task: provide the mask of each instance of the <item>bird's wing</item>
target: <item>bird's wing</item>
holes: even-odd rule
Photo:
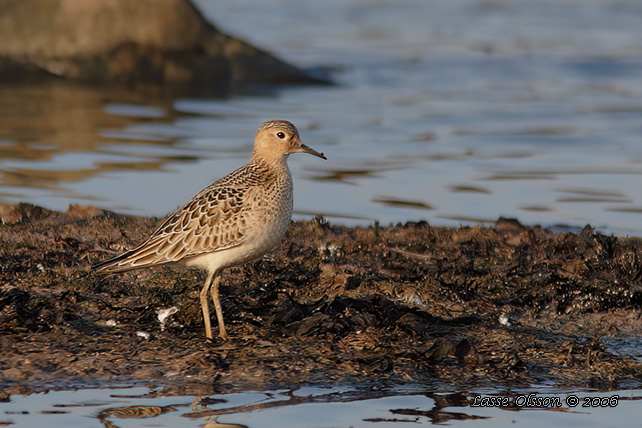
[[[113,259],[97,264],[93,268],[100,272],[119,272],[178,261],[185,258],[238,246],[243,242],[247,227],[247,218],[250,208],[247,201],[255,197],[256,188],[245,185],[232,186],[228,183],[218,181],[196,195],[172,215],[140,246]]]

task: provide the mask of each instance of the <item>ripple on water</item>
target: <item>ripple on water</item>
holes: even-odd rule
[[[332,213],[338,222],[350,224],[357,218],[390,223],[424,219],[436,224],[449,225],[516,217],[529,224],[582,226],[588,222],[606,230],[642,233],[639,214],[642,203],[642,187],[637,185],[642,155],[639,114],[642,107],[642,28],[638,23],[639,1],[593,2],[579,10],[576,1],[449,2],[410,0],[397,4],[333,0],[316,5],[277,0],[269,5],[255,0],[218,4],[197,0],[197,7],[230,32],[255,40],[263,47],[303,67],[328,66],[337,85],[242,88],[225,98],[202,97],[197,93],[176,96],[141,93],[124,88],[99,88],[64,84],[0,86],[0,171],[3,202],[26,201],[57,209],[99,201],[102,208],[163,217],[200,189],[242,164],[250,156],[255,128],[266,119],[283,118],[296,122],[306,143],[327,154],[329,161],[321,166],[299,155],[289,163],[295,179],[295,210],[299,213]],[[78,152],[93,157],[90,164],[70,161]],[[590,192],[563,191],[580,188]]]
[[[468,391],[435,390],[424,385],[410,384],[374,388],[370,386],[348,386],[322,387],[310,385],[290,390],[257,391],[210,395],[204,391],[198,391],[195,395],[173,394],[169,388],[83,389],[71,391],[52,391],[27,395],[11,395],[6,402],[0,403],[0,424],[22,426],[122,426],[140,427],[153,425],[159,427],[192,426],[239,428],[251,426],[272,427],[297,427],[304,423],[307,427],[345,426],[366,427],[375,423],[382,427],[404,427],[413,424],[446,424],[460,426],[460,421],[487,420],[492,426],[503,427],[516,426],[539,427],[543,421],[552,426],[571,427],[588,424],[600,426],[627,427],[638,423],[642,391],[630,390],[604,393],[578,390],[566,391],[543,386],[526,389],[485,388]],[[474,407],[482,398],[507,400],[511,407]],[[574,407],[569,397],[578,397],[578,403],[607,403],[605,407]],[[528,395],[542,400],[539,407],[526,406]],[[533,411],[537,411],[537,418],[533,418]],[[616,403],[614,408],[609,403]]]

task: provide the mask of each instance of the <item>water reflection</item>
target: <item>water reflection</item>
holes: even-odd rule
[[[345,404],[367,402],[386,401],[390,396],[390,391],[384,390],[353,389],[298,388],[291,390],[268,392],[261,394],[265,398],[235,406],[229,402],[235,399],[204,397],[197,397],[190,406],[191,411],[182,412],[181,417],[196,420],[206,420],[206,427],[216,428],[244,428],[245,424],[227,423],[219,422],[219,418],[225,415],[253,414],[270,410],[276,412],[283,409],[312,404],[316,407],[323,407],[323,404],[340,403]],[[459,393],[449,394],[440,394],[429,392],[419,395],[414,391],[406,394],[392,396],[400,403],[405,397],[412,401],[418,399],[432,403],[431,408],[427,410],[415,408],[386,408],[385,404],[379,405],[379,412],[385,410],[396,417],[368,417],[368,412],[360,417],[363,422],[371,422],[396,424],[406,422],[422,423],[425,419],[436,425],[451,421],[490,419],[490,416],[480,416],[464,412],[456,412],[445,410],[454,407],[465,409],[470,407],[471,401],[466,394]],[[107,428],[116,427],[112,419],[143,419],[155,417],[168,412],[175,412],[186,405],[162,406],[137,406],[111,407],[100,411],[96,416]],[[309,415],[322,426],[326,423],[322,414],[314,414],[313,410]],[[297,425],[301,420],[291,420],[282,426]],[[413,416],[412,418],[400,418],[396,415]],[[128,396],[131,400],[138,397]]]
[[[207,423],[202,427],[205,428],[249,428],[245,425],[239,424],[232,424],[222,423],[218,422],[218,417],[211,417],[207,419]]]
[[[316,169],[310,169],[317,174],[309,176],[311,179],[323,181],[323,180],[340,182],[341,183],[353,185],[357,185],[360,183],[355,179],[360,178],[379,178],[382,176],[377,172],[383,172],[387,169],[380,169],[378,170],[374,168],[365,169]]]
[[[70,204],[88,204],[128,213],[164,216],[206,185],[246,162],[257,125],[266,119],[285,118],[296,123],[305,141],[325,152],[330,160],[321,167],[301,158],[290,162],[295,181],[295,210],[299,216],[322,214],[347,224],[390,223],[424,219],[439,225],[495,221],[499,216],[516,217],[527,224],[584,226],[587,222],[609,232],[642,234],[642,188],[636,184],[642,174],[639,115],[642,106],[642,65],[639,45],[642,29],[638,21],[639,1],[621,0],[615,8],[608,2],[592,2],[587,13],[573,0],[492,2],[406,0],[398,4],[330,0],[320,5],[296,4],[283,0],[268,5],[255,0],[222,4],[198,0],[197,5],[226,31],[259,41],[262,46],[303,67],[331,65],[338,86],[255,88],[223,97],[195,92],[168,94],[146,88],[136,90],[91,88],[62,84],[10,87],[0,86],[0,200],[4,202],[30,202],[64,210]]]
[[[146,419],[151,418],[170,412],[175,412],[177,409],[173,406],[124,406],[120,407],[107,408],[100,411],[95,417],[107,428],[118,428],[111,419]]]
[[[491,193],[491,191],[485,188],[476,186],[468,185],[456,185],[450,187],[451,191],[456,192],[465,192],[482,193],[487,194]]]
[[[421,201],[415,201],[398,199],[393,197],[379,197],[371,200],[374,202],[386,205],[396,206],[400,206],[418,209],[429,210],[435,209],[431,205]]]
[[[1,186],[7,189],[20,189],[31,188],[52,191],[61,191],[65,189],[63,183],[81,182],[100,174],[121,169],[140,170],[159,169],[163,163],[162,155],[146,159],[129,156],[102,155],[106,142],[100,134],[106,129],[122,128],[149,118],[169,119],[167,114],[151,114],[162,112],[162,108],[138,107],[130,105],[119,106],[105,103],[112,98],[141,101],[146,97],[121,91],[105,90],[69,84],[56,83],[43,85],[21,86],[0,86],[0,137],[4,140],[0,147],[0,162]]]
[[[325,387],[307,386],[283,390],[191,396],[172,391],[173,388],[91,389],[71,391],[52,391],[45,394],[12,395],[0,405],[0,424],[23,426],[71,426],[86,425],[87,416],[107,427],[144,426],[172,427],[179,426],[204,426],[210,428],[285,427],[364,426],[400,427],[409,423],[460,426],[477,426],[479,421],[487,420],[490,426],[541,426],[544,421],[552,426],[567,427],[585,425],[631,426],[636,423],[642,401],[642,391],[595,392],[579,390],[563,391],[548,387],[533,387],[529,389],[485,388],[468,392],[436,392],[424,384],[386,385]],[[481,401],[503,405],[480,406]],[[184,392],[190,389],[186,384],[177,388]],[[589,407],[581,407],[586,402],[597,404]],[[575,406],[570,399],[575,397],[579,400]],[[537,417],[533,418],[528,415],[537,411]]]
[[[120,91],[102,91],[94,88],[59,83],[43,85],[15,86],[0,85],[0,138],[15,142],[13,150],[0,146],[3,159],[12,155],[18,159],[50,159],[53,153],[92,151],[98,139],[99,130],[106,128],[121,128],[133,120],[105,113],[105,104],[111,97],[142,101],[143,96],[136,97]],[[34,142],[51,144],[49,151],[40,146],[35,149],[31,146]]]

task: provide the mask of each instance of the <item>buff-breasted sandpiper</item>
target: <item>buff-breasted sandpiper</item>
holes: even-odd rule
[[[295,153],[308,153],[326,160],[324,155],[303,144],[296,128],[292,123],[282,120],[264,122],[259,128],[255,138],[254,149],[250,162],[215,182],[201,191],[162,223],[154,233],[138,247],[119,256],[93,266],[97,272],[113,273],[178,262],[207,270],[207,276],[200,297],[207,339],[212,339],[208,294],[212,297],[217,317],[220,337],[226,340],[227,336],[218,292],[221,271],[226,268],[258,259],[279,243],[290,223],[293,205],[293,186],[291,174],[287,164],[288,155]]]

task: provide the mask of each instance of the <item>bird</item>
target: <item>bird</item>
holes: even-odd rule
[[[228,340],[219,296],[219,287],[222,271],[228,267],[237,266],[260,258],[279,243],[290,224],[293,206],[293,181],[287,162],[289,155],[296,153],[306,153],[327,160],[324,154],[316,151],[302,142],[297,129],[291,122],[284,120],[271,120],[261,124],[255,136],[253,153],[248,163],[216,181],[198,193],[171,215],[139,246],[116,257],[93,265],[93,270],[99,273],[116,273],[165,264],[182,263],[190,267],[201,268],[207,272],[206,280],[200,293],[200,300],[204,323],[206,340],[213,340],[208,295],[212,298],[217,317],[220,339]]]

